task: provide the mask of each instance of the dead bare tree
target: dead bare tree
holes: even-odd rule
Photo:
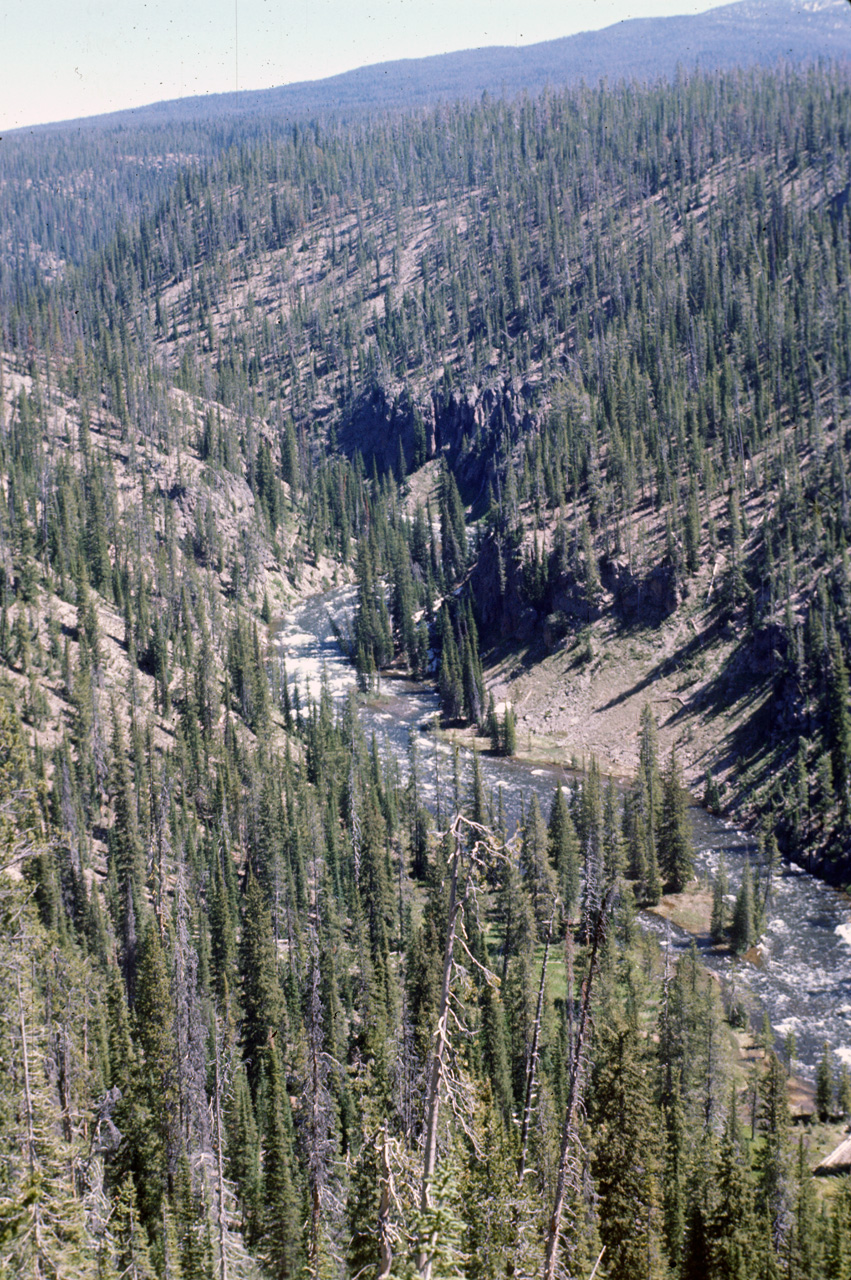
[[[576,1116],[581,1098],[586,1041],[588,1036],[593,982],[598,964],[600,948],[605,937],[608,917],[615,889],[610,888],[597,912],[591,939],[591,947],[587,971],[583,985],[579,1022],[575,1042],[572,1048],[568,1093],[562,1135],[555,1196],[547,1236],[544,1280],[554,1280],[571,1157],[579,1141],[576,1129]]]
[[[180,849],[178,854],[174,893],[174,926],[171,936],[173,1022],[176,1053],[176,1078],[181,1129],[187,1150],[199,1153],[211,1151],[211,1140],[206,1088],[207,1058],[207,1025],[198,995],[198,958],[191,932],[191,921],[184,850]]]
[[[224,1174],[223,1110],[222,1106],[228,1072],[227,1065],[223,1060],[223,1038],[219,1013],[215,1012],[214,1019],[215,1072],[213,1101],[215,1124],[215,1139],[216,1209],[219,1250],[219,1280],[228,1280],[227,1251],[228,1232],[225,1193]]]
[[[425,1110],[425,1135],[420,1197],[422,1213],[426,1213],[432,1208],[431,1189],[437,1162],[438,1123],[442,1091],[447,1081],[446,1062],[451,1040],[451,1028],[461,1026],[451,1006],[452,981],[456,966],[456,943],[460,942],[468,959],[478,968],[482,968],[469,951],[459,924],[462,912],[475,898],[478,882],[495,860],[505,857],[503,848],[498,845],[489,829],[457,813],[450,828],[453,852],[448,870],[449,896],[441,991],[435,1042],[430,1061]],[[417,1265],[423,1280],[430,1280],[432,1264],[429,1256],[421,1244]],[[496,983],[495,975],[484,969],[487,980]]]
[[[210,1149],[193,1158],[193,1165],[203,1179],[206,1203],[215,1226],[216,1245],[215,1274],[218,1280],[257,1280],[259,1272],[247,1249],[239,1220],[240,1212],[235,1188],[226,1176],[226,1134],[225,1107],[232,1090],[239,1052],[235,1028],[225,1009],[215,1009],[213,1016],[213,1091],[208,1103],[209,1119],[208,1123],[212,1138]]]
[[[381,1130],[381,1142],[379,1160],[379,1194],[378,1233],[380,1257],[380,1265],[377,1280],[388,1280],[392,1270],[393,1260],[392,1237],[390,1229],[390,1216],[391,1206],[396,1197],[393,1181],[386,1123]]]
[[[305,1147],[308,1184],[310,1197],[307,1274],[319,1277],[322,1270],[321,1250],[326,1228],[323,1218],[327,1211],[339,1207],[331,1187],[331,1165],[336,1149],[336,1138],[333,1126],[333,1101],[328,1085],[328,1078],[332,1068],[339,1069],[339,1064],[326,1052],[324,1030],[325,1011],[322,1004],[318,941],[312,926],[310,932],[310,964],[306,1010],[307,1060],[303,1092],[303,1138]]]
[[[522,1184],[525,1174],[529,1131],[536,1079],[541,1027],[548,961],[556,906],[554,902],[547,930],[531,1048],[527,1065],[524,1107],[521,1126],[520,1153],[518,1164],[518,1182]]]

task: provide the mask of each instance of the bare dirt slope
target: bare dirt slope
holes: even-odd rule
[[[503,653],[486,671],[486,683],[496,703],[511,702],[516,712],[518,754],[581,765],[595,755],[604,771],[623,777],[633,776],[638,763],[638,729],[642,708],[649,702],[659,729],[660,753],[664,759],[674,745],[687,783],[694,791],[702,788],[708,766],[722,778],[734,767],[734,739],[758,708],[746,699],[729,703],[720,716],[717,697],[713,697],[710,715],[709,690],[717,686],[734,646],[734,636],[719,636],[695,596],[694,603],[687,602],[659,628],[624,631],[610,614],[591,626],[581,638],[546,654],[540,644]]]

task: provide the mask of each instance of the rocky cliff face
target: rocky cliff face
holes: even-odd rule
[[[674,566],[667,557],[644,574],[634,574],[626,561],[603,557],[599,566],[600,578],[604,588],[611,596],[613,606],[622,620],[631,625],[656,625],[675,611],[684,598],[684,588]]]
[[[674,612],[683,600],[683,588],[672,563],[665,561],[641,575],[633,573],[625,562],[602,557],[598,566],[600,589],[590,597],[582,579],[570,569],[550,580],[545,596],[532,605],[525,590],[525,576],[521,560],[498,537],[492,536],[483,543],[471,579],[484,637],[490,641],[517,640],[525,644],[540,638],[550,650],[567,637],[611,612],[622,622],[631,626],[654,626]]]
[[[408,471],[443,452],[447,456],[468,502],[474,502],[493,473],[497,454],[509,450],[521,437],[539,427],[539,416],[534,407],[535,389],[531,384],[508,379],[481,388],[477,386],[447,391],[441,386],[419,393],[400,383],[378,382],[361,392],[343,418],[338,433],[338,443],[350,456],[359,449],[369,472],[375,462],[380,473],[396,469],[401,453]]]

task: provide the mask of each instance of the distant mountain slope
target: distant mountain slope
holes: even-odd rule
[[[524,47],[488,47],[417,59],[408,59],[370,65],[322,80],[296,83],[267,90],[177,99],[95,118],[98,123],[152,124],[158,121],[196,120],[222,114],[348,112],[369,108],[430,104],[442,100],[540,91],[549,85],[635,78],[645,80],[672,76],[678,67],[712,69],[773,63],[784,58],[794,62],[851,56],[851,9],[845,0],[742,0],[693,16],[631,19],[605,28]]]

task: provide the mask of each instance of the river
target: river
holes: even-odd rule
[[[704,964],[734,986],[758,1026],[766,1011],[779,1041],[794,1031],[799,1074],[812,1079],[825,1042],[851,1068],[851,910],[849,899],[794,865],[784,863],[773,883],[765,933],[760,944],[758,965],[716,953],[705,940],[697,940]],[[277,628],[276,645],[291,680],[297,682],[302,702],[318,698],[323,678],[336,704],[343,702],[354,684],[354,672],[337,643],[333,623],[344,627],[354,608],[354,588],[342,587],[312,598],[292,610]],[[362,707],[361,717],[368,740],[373,732],[386,759],[397,764],[402,780],[407,776],[411,731],[423,727],[438,713],[437,695],[431,690],[393,676],[381,682],[379,699]],[[483,784],[496,812],[499,789],[510,828],[515,824],[532,791],[537,793],[546,818],[558,779],[571,786],[569,775],[558,767],[547,768],[481,755],[480,766]],[[695,806],[691,810],[698,875],[712,877],[723,852],[732,895],[737,891],[746,858],[755,853],[755,845],[743,831]],[[456,769],[454,749],[430,733],[414,732],[423,802],[445,815],[453,811]],[[658,933],[662,944],[681,950],[691,944],[691,936],[651,914],[641,913],[642,924]],[[469,753],[460,752],[461,795],[468,791]]]

